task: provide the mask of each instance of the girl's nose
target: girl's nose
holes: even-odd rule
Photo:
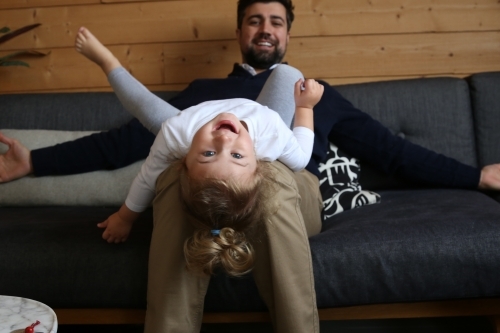
[[[232,142],[232,138],[231,136],[226,134],[227,133],[220,133],[217,135],[215,135],[214,140],[219,143],[224,144]]]

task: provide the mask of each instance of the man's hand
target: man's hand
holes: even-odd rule
[[[102,237],[105,240],[109,243],[118,243],[126,241],[130,233],[130,231],[134,222],[139,215],[140,214],[132,211],[124,204],[119,211],[115,213],[108,217],[108,219],[103,222],[96,224],[100,228],[105,228]]]
[[[313,79],[306,79],[305,81],[299,80],[295,85],[294,93],[295,103],[297,108],[305,108],[312,109],[320,100],[324,90],[324,86],[319,83]],[[301,88],[303,81],[303,89]]]
[[[479,189],[488,190],[500,190],[500,164],[492,164],[483,167],[481,171],[480,183],[479,184]]]
[[[11,181],[25,176],[33,172],[31,160],[30,151],[18,141],[8,137],[0,133],[0,142],[10,147],[5,154],[0,155],[0,183]]]

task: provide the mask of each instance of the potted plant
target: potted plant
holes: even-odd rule
[[[29,55],[30,56],[45,56],[46,54],[38,51],[32,50],[25,50],[16,52],[0,57],[0,66],[22,66],[29,67],[29,64],[23,61],[15,60],[16,57]],[[42,24],[38,23],[20,28],[14,31],[10,31],[10,28],[6,27],[1,28],[0,33],[4,35],[0,35],[0,45],[11,39],[15,37],[33,29]]]

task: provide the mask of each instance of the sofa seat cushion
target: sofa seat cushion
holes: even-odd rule
[[[454,190],[414,190],[410,191],[381,191],[381,203],[350,210],[334,216],[324,223],[323,231],[310,239],[318,307],[323,308],[367,304],[440,300],[496,296],[500,296],[500,252],[500,205],[489,197],[476,191]],[[257,297],[257,290],[252,280],[247,277],[242,279],[231,279],[219,274],[211,281],[206,300],[206,311],[237,311],[262,310],[266,307]]]
[[[500,252],[500,205],[480,192],[459,190],[413,190],[409,191],[382,191],[382,203],[353,209],[334,216],[324,223],[323,231],[310,239],[318,304],[320,308],[367,304],[500,296]],[[108,244],[101,239],[102,231],[95,226],[118,208],[92,207],[0,207],[0,267],[5,268],[0,275],[0,293],[33,298],[57,308],[65,307],[78,308],[146,308],[146,297],[148,253],[152,227],[152,215],[149,209],[134,226],[129,240],[123,244]],[[238,279],[219,274],[211,279],[205,302],[206,312],[227,311],[264,311],[266,307],[260,298],[251,274]]]
[[[478,191],[454,190],[382,191],[382,202],[378,205],[367,206],[340,214],[325,222],[322,233],[312,238],[311,243],[316,285],[320,288],[317,298],[319,307],[344,306],[358,304],[402,302],[496,296],[500,296],[500,205],[492,199]]]
[[[103,230],[98,228],[96,224],[105,220],[108,216],[117,211],[118,207],[0,207],[0,266],[2,270],[0,277],[0,294],[13,295],[35,299],[56,308],[98,308],[103,307],[146,308],[147,267],[152,227],[152,209],[145,211],[134,226],[127,242],[120,244],[109,244],[101,238]]]

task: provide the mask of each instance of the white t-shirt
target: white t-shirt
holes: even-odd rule
[[[154,198],[156,181],[159,175],[174,161],[186,157],[194,136],[200,128],[221,113],[231,113],[247,124],[249,134],[254,144],[257,160],[273,161],[279,160],[295,172],[304,168],[308,163],[312,153],[314,132],[305,127],[295,127],[293,131],[288,128],[277,113],[269,108],[251,100],[240,98],[233,99],[208,101],[184,110],[177,115],[165,121],[152,146],[150,153],[133,182],[125,203],[128,208],[136,212],[142,212],[148,207]]]

